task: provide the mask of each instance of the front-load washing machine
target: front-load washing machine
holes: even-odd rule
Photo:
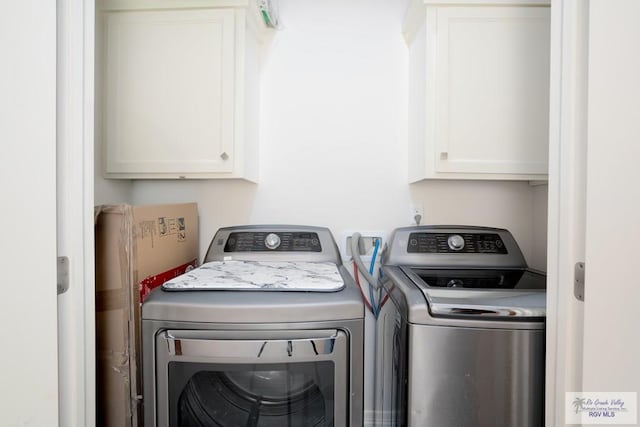
[[[507,230],[482,227],[448,226],[421,226],[396,229],[382,255],[382,282],[386,301],[378,318],[377,335],[376,424],[380,426],[439,427],[532,427],[543,425],[545,320],[546,310],[546,279],[544,274],[528,269],[518,245]]]
[[[202,266],[166,283],[151,293],[142,306],[144,417],[146,427],[188,427],[192,426],[257,427],[362,426],[364,310],[358,288],[342,264],[334,239],[328,229],[319,227],[270,225],[221,228],[214,236]]]

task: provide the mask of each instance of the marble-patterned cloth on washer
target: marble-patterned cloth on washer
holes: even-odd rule
[[[319,291],[330,292],[339,291],[345,286],[336,264],[329,262],[275,262],[230,260],[232,261],[217,261],[209,262],[182,275],[163,283],[163,289],[172,291],[191,290],[255,290],[262,291],[266,290],[285,291]]]

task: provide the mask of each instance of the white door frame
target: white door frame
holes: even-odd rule
[[[5,330],[0,358],[0,397],[0,424],[7,426],[51,426],[58,420],[58,398],[56,284],[56,65],[56,14],[55,1],[26,1],[4,2],[0,19],[0,51],[3,59],[0,69],[0,133],[2,153],[0,171],[0,183],[2,236],[0,242],[0,266],[2,270],[2,298],[0,304],[0,321]]]
[[[616,415],[616,422],[637,423],[637,402],[628,402],[633,399],[630,395],[623,397],[620,392],[638,393],[640,386],[640,342],[638,338],[640,288],[637,275],[640,205],[640,169],[637,162],[640,157],[640,35],[640,3],[636,0],[589,0],[589,60],[588,145],[586,214],[586,290],[584,316],[584,333],[583,390],[592,398],[598,398],[595,393],[610,392],[610,398],[626,400],[627,414]]]
[[[547,309],[546,426],[560,426],[565,424],[565,392],[582,390],[582,362],[584,306],[574,295],[574,269],[576,263],[585,259],[586,153],[588,44],[588,2],[583,0],[554,0],[551,6],[551,41],[550,118],[548,244],[547,286],[548,290]]]
[[[59,370],[59,426],[95,426],[95,343],[94,264],[94,95],[94,0],[57,0],[57,11],[57,175],[58,255],[69,257],[69,290],[58,297]]]

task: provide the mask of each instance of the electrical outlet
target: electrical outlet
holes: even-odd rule
[[[424,213],[422,204],[418,203],[412,203],[410,206],[410,223],[413,225],[420,225],[424,217]]]

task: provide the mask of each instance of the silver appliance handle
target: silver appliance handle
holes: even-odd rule
[[[537,307],[502,307],[486,305],[482,306],[478,305],[448,304],[444,303],[431,303],[430,310],[434,316],[453,316],[476,317],[491,317],[544,318],[546,315],[546,309]]]
[[[166,342],[169,355],[174,356],[200,357],[211,358],[241,358],[278,359],[293,357],[309,357],[333,354],[336,340],[346,337],[343,331],[335,331],[331,336],[314,338],[292,339],[239,340],[233,339],[215,339],[184,337],[180,337],[180,331],[164,331],[161,335]]]

